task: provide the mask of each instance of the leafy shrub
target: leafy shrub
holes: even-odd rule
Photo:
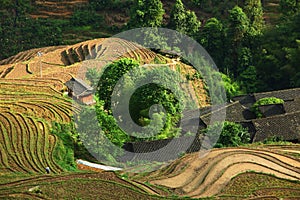
[[[77,123],[80,139],[83,144],[88,151],[98,160],[112,163],[116,163],[115,157],[122,154],[121,150],[115,146],[122,146],[124,142],[129,140],[129,138],[118,126],[113,116],[106,113],[103,109],[103,102],[98,100],[96,106],[87,107],[83,107],[80,113],[77,117]]]
[[[215,124],[210,126],[205,130],[205,134],[213,141],[218,136],[218,132],[220,129],[220,127],[223,127],[220,135],[214,147],[220,148],[223,147],[233,147],[242,145],[250,142],[250,134],[247,129],[242,127],[242,125],[232,122],[225,121],[223,124],[219,122],[215,123]]]
[[[88,70],[87,68],[86,77],[90,82],[92,87],[95,88],[97,87],[99,80],[99,79],[101,76],[101,71],[96,68],[89,68]]]
[[[73,124],[62,124],[55,122],[52,125],[51,134],[52,134],[56,135],[59,139],[54,149],[53,153],[53,157],[56,162],[64,169],[68,171],[75,171],[76,169],[76,164],[74,160],[74,137],[75,133]]]
[[[253,105],[251,109],[253,113],[254,112],[257,117],[257,118],[261,118],[263,116],[259,109],[259,106],[265,105],[278,104],[284,103],[285,102],[281,99],[273,97],[268,97],[260,99],[255,103]]]
[[[230,77],[222,73],[221,74],[222,79],[224,86],[224,90],[225,88],[227,98],[229,99],[240,94],[241,94],[240,87],[238,83],[233,81],[232,81]]]
[[[265,144],[273,144],[276,143],[274,144],[278,143],[276,144],[280,143],[284,143],[284,141],[282,137],[283,136],[271,136],[273,137],[269,137],[262,142]]]

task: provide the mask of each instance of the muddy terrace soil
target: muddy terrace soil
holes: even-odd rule
[[[296,187],[287,184],[285,185],[291,186],[286,188],[284,184],[278,184],[282,188],[291,191],[294,196],[296,195],[300,198],[299,192],[300,188],[300,160],[292,156],[284,154],[287,150],[292,151],[298,151],[300,146],[298,145],[293,145],[291,149],[286,146],[279,146],[270,148],[262,147],[256,149],[246,148],[237,148],[215,149],[210,152],[204,157],[200,157],[198,153],[189,154],[175,161],[168,166],[156,171],[146,174],[142,176],[138,174],[132,175],[133,179],[139,182],[148,182],[156,186],[161,186],[172,189],[178,196],[187,196],[195,198],[217,196],[223,193],[222,190],[228,186],[234,177],[251,171],[259,173],[270,174],[279,178],[283,183],[291,181],[292,184],[298,186]],[[267,181],[263,181],[266,185],[258,189],[264,191],[268,189]],[[256,181],[254,177],[252,181],[248,181],[249,185]],[[262,192],[256,196],[262,196],[263,192]],[[280,193],[275,193],[276,195],[280,196]],[[238,183],[235,188],[239,188]]]
[[[289,155],[285,155],[287,151],[295,152],[300,150],[300,145],[275,145],[270,146],[258,146],[246,148],[238,148],[216,149],[213,150],[205,156],[201,158],[198,153],[189,154],[156,171],[136,174],[128,172],[87,172],[65,173],[53,175],[27,175],[22,178],[22,174],[3,174],[0,177],[0,199],[16,199],[95,199],[184,199],[206,197],[214,196],[215,199],[279,199],[284,197],[284,199],[300,199],[300,160],[296,157]],[[34,191],[29,192],[29,189],[36,187]],[[80,169],[85,169],[82,165]]]
[[[14,181],[10,183],[0,184],[0,198],[16,198],[23,199],[23,198],[36,199],[105,199],[160,199],[157,197],[148,195],[141,189],[117,177],[114,173],[108,172],[103,172],[101,173],[91,173],[56,176],[38,176],[33,178],[29,178],[19,181]],[[38,186],[40,189],[34,192],[29,192],[29,189]]]

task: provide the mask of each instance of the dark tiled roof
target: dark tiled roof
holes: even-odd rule
[[[278,115],[284,114],[285,112],[283,105],[284,104],[271,104],[269,105],[262,105],[258,107],[263,116],[264,117],[268,117]]]
[[[127,143],[122,147],[127,151],[122,157],[117,159],[122,161],[127,160],[143,160],[160,161],[158,162],[164,161],[173,160],[177,158],[179,154],[185,151],[190,152],[195,152],[200,150],[201,146],[200,140],[195,137],[180,137],[176,138],[161,140],[151,141],[147,141],[132,143]],[[127,152],[134,152],[136,153],[134,157],[130,158],[130,153]],[[160,151],[159,153],[154,151]]]
[[[287,113],[297,112],[300,111],[300,97],[296,99],[295,99],[292,101],[288,101],[284,102],[284,104],[283,105],[286,112]]]
[[[83,80],[75,78],[73,78],[71,79],[65,83],[66,86],[71,90],[72,90],[75,96],[86,96],[92,94],[93,90],[94,89],[83,81]]]
[[[256,132],[255,136],[253,140],[255,142],[262,141],[266,139],[271,137],[276,136],[282,137],[283,140],[291,141],[296,140],[300,140],[300,112],[296,112],[294,113],[293,113],[281,115],[265,118],[253,120],[253,123],[257,132]]]
[[[206,128],[206,125],[210,124],[211,119],[214,113],[214,120],[223,119],[226,110],[226,120],[229,121],[236,122],[247,128],[250,133],[252,142],[258,142],[274,136],[281,137],[285,140],[292,141],[300,140],[300,88],[294,89],[252,94],[240,96],[232,98],[235,102],[213,107],[209,106],[204,108],[189,111],[184,113],[184,119],[182,122],[182,131],[186,133],[189,128],[190,130],[195,123],[200,113],[199,128]],[[171,156],[181,148],[185,149],[184,147],[189,146],[186,152],[193,152],[198,151],[206,144],[202,144],[198,134],[192,141],[187,137],[183,137],[171,139],[146,142],[128,143],[123,148],[129,151],[142,153],[137,156],[132,154],[128,155],[132,159],[159,160],[157,161],[163,160],[166,158],[172,159]],[[273,116],[260,119],[255,119],[255,115],[248,110],[253,104],[257,100],[266,97],[275,97],[283,99],[285,101],[282,108],[282,103],[280,106],[276,105],[267,106],[264,108],[275,108],[276,112],[272,114],[278,114]],[[173,146],[162,154],[158,154],[154,151],[164,147],[172,141],[174,142]],[[146,153],[152,152],[152,156],[148,157],[143,155]],[[287,112],[283,115],[282,110]],[[280,108],[278,113],[276,109]]]
[[[292,100],[300,97],[300,88],[293,88],[295,89],[290,89],[274,91],[261,93],[255,93],[254,96],[256,100],[258,100],[262,98],[269,97],[274,97],[282,99],[285,101]]]
[[[233,101],[238,101],[244,106],[248,108],[249,108],[255,103],[255,99],[253,94],[248,94],[250,95],[245,95],[237,96],[232,98]]]
[[[216,109],[211,112],[209,112],[200,116],[200,117],[207,125],[210,124],[210,121],[212,117],[213,114],[215,118],[214,121],[218,121],[219,118],[220,120],[224,118],[224,115],[227,115],[226,116],[225,120],[228,121],[235,122],[239,122],[247,120],[252,119],[255,117],[252,112],[251,112],[244,106],[239,102],[238,101],[236,102],[226,104],[226,106],[222,106],[221,108]]]

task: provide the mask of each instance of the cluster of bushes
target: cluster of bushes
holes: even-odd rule
[[[52,125],[51,134],[53,134],[57,136],[58,140],[54,149],[53,153],[53,157],[56,162],[57,163],[64,169],[70,171],[75,171],[77,167],[74,158],[75,158],[74,149],[76,141],[76,136],[77,134],[73,124],[61,124],[53,121]]]
[[[226,147],[234,147],[249,143],[250,141],[250,134],[247,129],[242,127],[243,126],[237,123],[225,121],[225,122],[221,123],[219,122],[214,124],[210,126],[204,131],[204,135],[208,136],[211,142],[216,144],[213,146],[217,148]]]

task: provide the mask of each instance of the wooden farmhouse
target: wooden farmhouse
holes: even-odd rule
[[[92,87],[86,83],[81,79],[75,78],[73,76],[73,78],[66,82],[65,85],[67,86],[68,90],[68,95],[79,102],[84,103],[82,104],[90,105],[95,104],[95,101],[93,97],[93,87]]]

